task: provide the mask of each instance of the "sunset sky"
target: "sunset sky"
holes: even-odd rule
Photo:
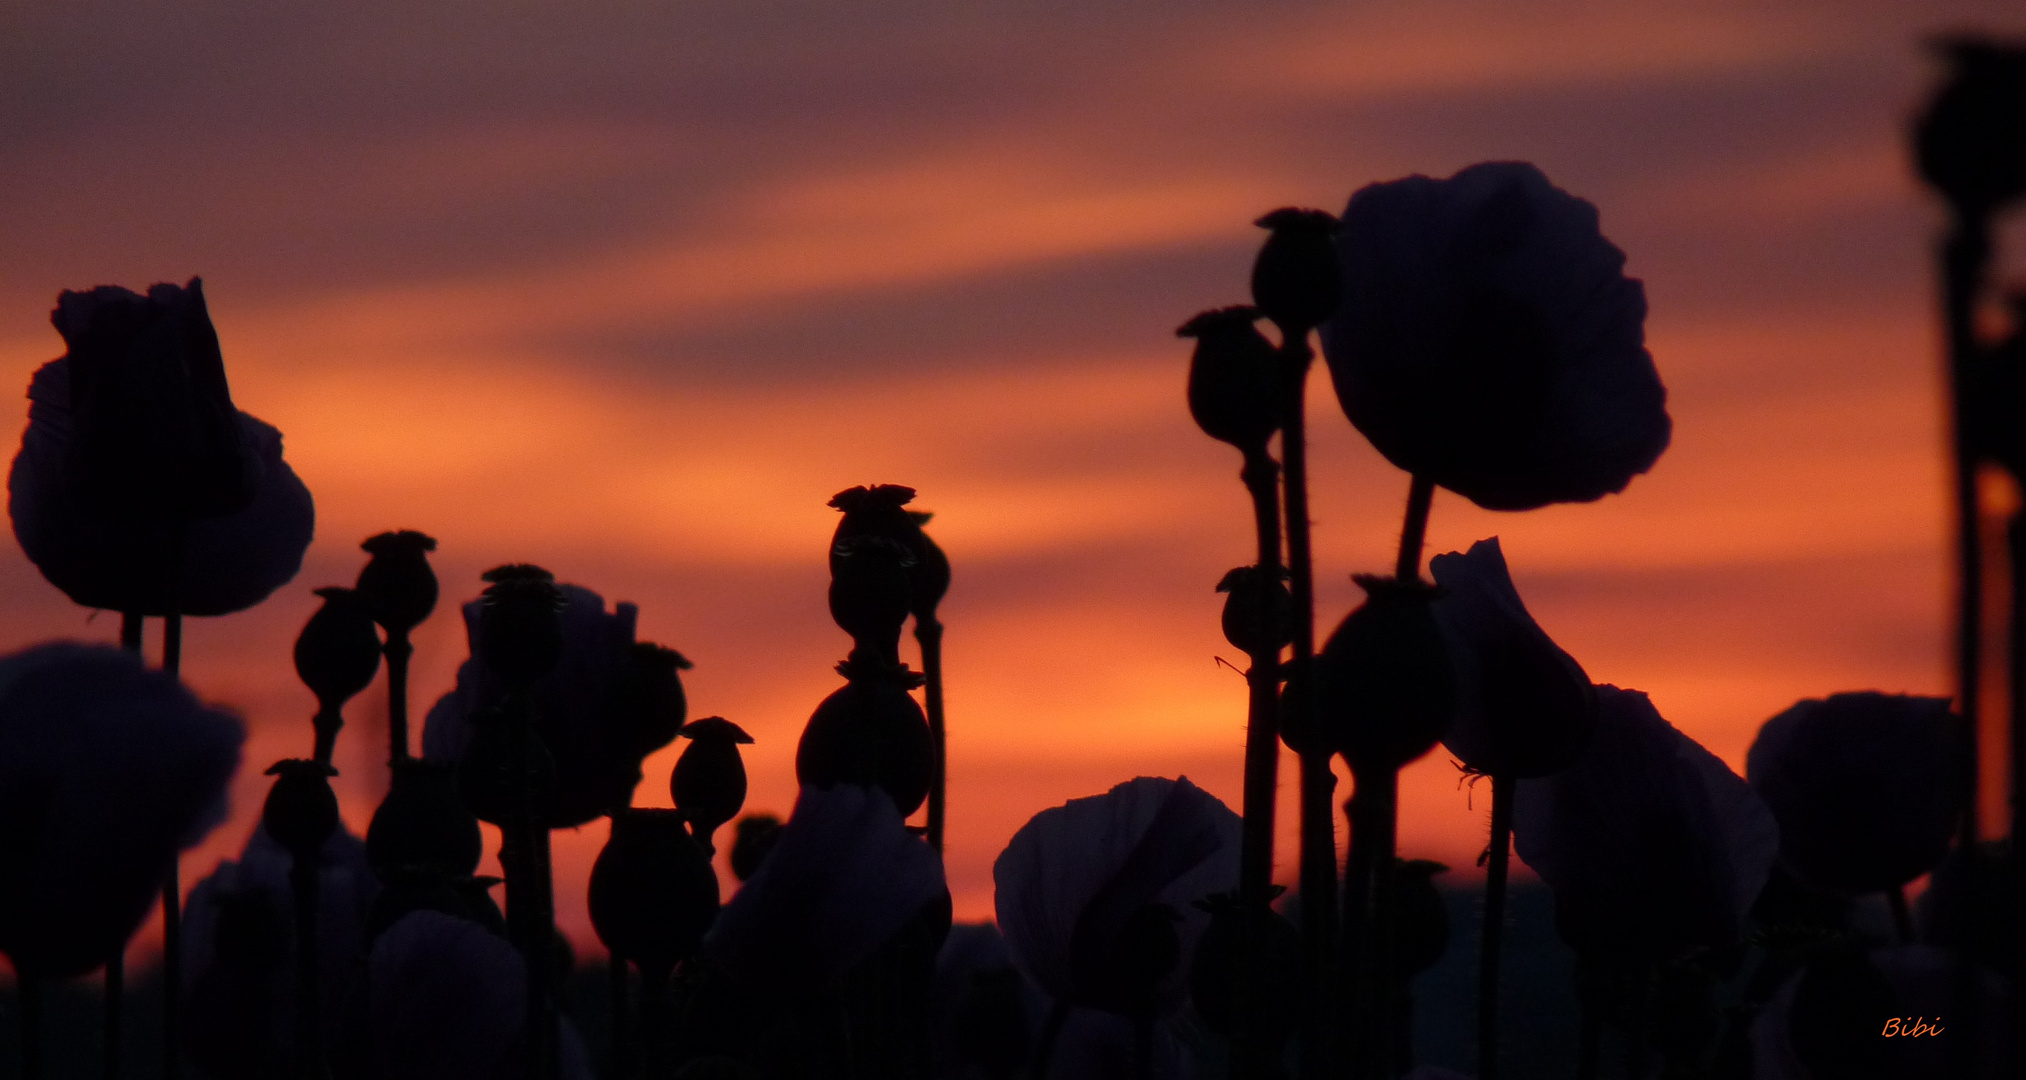
[[[416,714],[447,689],[466,648],[456,610],[489,565],[528,560],[640,610],[641,635],[686,653],[692,716],[722,714],[752,732],[750,809],[788,810],[797,735],[850,644],[824,608],[830,494],[861,482],[914,485],[956,573],[946,605],[951,771],[949,877],[960,918],[990,915],[992,859],[1031,813],[1137,775],[1186,775],[1237,806],[1245,695],[1212,586],[1253,544],[1236,452],[1195,430],[1182,399],[1188,349],[1172,330],[1199,309],[1244,301],[1258,214],[1289,203],[1337,210],[1365,182],[1524,158],[1593,204],[1650,298],[1649,344],[1669,391],[1675,442],[1651,473],[1601,503],[1498,515],[1437,495],[1430,553],[1498,534],[1529,607],[1596,680],[1647,691],[1665,716],[1738,769],[1758,724],[1799,698],[1847,689],[1948,692],[1943,409],[1928,249],[1940,215],[1907,166],[1903,128],[1937,74],[1924,38],[1965,25],[2018,33],[2026,19],[1991,3],[1172,3],[356,3],[308,6],[216,0],[184,5],[10,4],[0,18],[0,385],[18,387],[63,348],[47,317],[59,289],[204,277],[238,406],[278,426],[320,518],[303,575],[258,609],[188,628],[187,680],[251,724],[231,822],[184,862],[187,883],[244,843],[275,759],[308,752],[313,701],[288,664],[314,586],[352,582],[366,535],[401,526],[437,535],[445,600],[417,637]],[[1407,482],[1346,423],[1321,368],[1310,388],[1319,638],[1356,602],[1348,574],[1389,568]],[[1401,850],[1470,870],[1488,815],[1439,749],[1404,776]],[[117,636],[117,618],[74,608],[10,544],[0,555],[0,646]],[[383,786],[384,688],[355,699],[338,753],[347,822],[362,832]],[[592,945],[581,884],[605,831],[558,834],[559,907],[579,945]],[[650,761],[639,803],[665,806],[673,749]]]

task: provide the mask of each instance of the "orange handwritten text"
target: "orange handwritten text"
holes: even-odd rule
[[[1889,1018],[1881,1033],[1883,1037],[1938,1035],[1944,1030],[1939,1024],[1927,1024],[1924,1017],[1917,1017],[1910,1020],[1899,1018]]]

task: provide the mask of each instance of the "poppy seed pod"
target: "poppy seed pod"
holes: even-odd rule
[[[910,599],[912,612],[919,623],[933,620],[940,601],[947,592],[951,581],[951,568],[947,556],[924,530],[919,535],[920,544],[914,564],[910,569]],[[919,529],[930,521],[932,514],[910,511],[909,515]]]
[[[325,601],[306,623],[294,646],[294,664],[300,679],[314,692],[323,711],[335,710],[370,685],[380,665],[381,645],[370,610],[354,590],[338,587],[323,587],[313,591]]]
[[[676,807],[691,824],[695,838],[707,853],[715,850],[711,839],[717,828],[736,817],[747,795],[747,777],[738,746],[755,740],[735,724],[721,717],[707,717],[683,726],[680,734],[692,741],[676,761],[671,777],[671,794]]]
[[[835,622],[854,638],[853,659],[890,667],[899,665],[898,643],[902,627],[912,610],[911,575],[915,556],[898,541],[882,536],[867,536],[856,541],[838,560],[828,592],[829,608]]]
[[[735,828],[735,837],[730,857],[731,869],[741,883],[752,878],[778,839],[782,824],[779,818],[767,813],[753,813],[739,819]]]
[[[686,694],[678,673],[694,666],[676,650],[651,642],[636,642],[629,646],[609,692],[607,709],[611,729],[624,742],[628,753],[640,760],[671,743],[682,729],[687,707]]]
[[[2026,192],[2026,49],[1966,37],[1944,42],[1941,47],[1950,62],[1950,78],[1917,123],[1915,134],[1916,158],[1921,175],[1966,216],[1981,216]]]
[[[1193,903],[1210,917],[1196,945],[1190,973],[1191,1002],[1208,1027],[1229,1039],[1237,1037],[1244,981],[1245,952],[1255,933],[1264,937],[1267,969],[1263,987],[1271,996],[1271,1002],[1258,1013],[1271,1026],[1266,1036],[1271,1045],[1279,1045],[1292,1033],[1295,1020],[1299,1016],[1302,956],[1300,931],[1283,916],[1264,905],[1247,907],[1232,893],[1215,893]]]
[[[1352,422],[1395,466],[1463,495],[1486,509],[1523,510],[1558,502],[1588,502],[1618,491],[1652,466],[1670,441],[1664,386],[1644,345],[1645,296],[1641,282],[1623,275],[1624,254],[1601,234],[1596,207],[1556,188],[1534,165],[1496,161],[1473,166],[1444,181],[1418,176],[1360,188],[1347,205],[1336,240],[1345,276],[1342,303],[1323,328],[1322,343],[1339,402]]]
[[[425,620],[433,610],[439,595],[438,582],[426,556],[437,548],[437,540],[423,533],[409,529],[379,533],[360,545],[371,557],[360,573],[355,589],[369,610],[374,621],[391,634],[407,632]]]
[[[1962,810],[1955,770],[1962,732],[1946,698],[1861,692],[1802,701],[1763,724],[1747,756],[1747,780],[1780,824],[1780,860],[1810,885],[1848,894],[1882,891],[1902,886],[1934,868],[1948,851]]]
[[[1339,302],[1343,286],[1334,239],[1338,219],[1322,210],[1283,207],[1260,217],[1254,224],[1271,232],[1258,255],[1252,271],[1251,288],[1256,306],[1279,327],[1287,339],[1298,339],[1330,317]]]
[[[830,572],[836,576],[860,544],[872,538],[887,539],[912,552],[916,547],[920,524],[904,507],[915,498],[915,489],[901,485],[882,484],[871,486],[858,486],[838,492],[826,503],[843,515],[832,537],[829,558]]]
[[[389,792],[375,812],[365,838],[367,855],[375,871],[385,876],[399,870],[416,870],[449,876],[461,876],[473,874],[482,858],[482,837],[477,818],[458,796],[455,768],[449,763],[405,757],[391,762],[392,777]]]
[[[1259,310],[1249,307],[1229,307],[1200,313],[1176,331],[1178,336],[1196,339],[1189,374],[1187,394],[1191,415],[1205,434],[1249,452],[1261,452],[1280,423],[1280,375],[1275,348],[1256,327]]]
[[[336,798],[328,779],[337,771],[321,761],[296,759],[277,761],[265,774],[277,777],[263,804],[262,827],[295,858],[314,858],[325,842],[339,827],[340,817]]]
[[[1293,640],[1292,599],[1281,574],[1270,574],[1253,565],[1231,569],[1219,582],[1215,591],[1228,594],[1222,613],[1222,630],[1228,642],[1253,657],[1274,657]]]
[[[1335,753],[1327,730],[1311,705],[1313,679],[1296,678],[1294,670],[1301,661],[1292,659],[1283,666],[1283,674],[1286,680],[1279,693],[1280,717],[1279,732],[1282,743],[1296,753],[1304,756],[1320,754],[1326,758]],[[1314,662],[1312,657],[1308,662],[1312,671]]]
[[[817,707],[802,734],[796,753],[796,776],[800,787],[828,788],[840,783],[877,786],[883,789],[904,817],[913,813],[927,798],[933,769],[934,749],[924,712],[900,683],[889,678],[855,679],[831,694]]]
[[[481,578],[491,584],[481,596],[482,614],[475,650],[479,659],[507,686],[524,688],[556,667],[562,656],[564,645],[561,612],[565,600],[549,571],[527,564],[507,564],[488,571]]]
[[[1432,609],[1434,589],[1425,583],[1361,574],[1353,579],[1367,592],[1367,600],[1340,623],[1316,658],[1314,682],[1317,723],[1327,740],[1357,770],[1397,770],[1427,752],[1448,730],[1456,709],[1456,681],[1446,645]]]
[[[456,769],[459,795],[479,820],[502,827],[517,825],[525,813],[535,822],[545,822],[556,797],[556,763],[538,734],[527,723],[515,722],[498,706],[483,708],[471,718],[473,731]]]
[[[706,853],[687,834],[680,811],[661,809],[628,809],[613,814],[610,838],[591,869],[588,907],[598,937],[614,954],[639,966],[644,975],[666,975],[677,963],[694,952],[719,911],[719,884]]]
[[[1596,694],[1585,671],[1534,622],[1512,583],[1496,537],[1474,543],[1466,554],[1449,553],[1433,557],[1429,566],[1438,588],[1433,611],[1448,641],[1457,676],[1459,711],[1443,744],[1475,772],[1499,777],[1528,778],[1550,775],[1574,763],[1594,733],[1597,714]]]

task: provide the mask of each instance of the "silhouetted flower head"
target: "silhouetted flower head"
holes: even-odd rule
[[[752,813],[740,818],[735,825],[735,838],[729,862],[736,878],[742,882],[749,880],[758,870],[778,839],[782,824],[779,818],[769,813]]]
[[[308,619],[294,646],[294,664],[299,677],[319,699],[320,710],[334,710],[367,687],[377,673],[381,656],[380,641],[370,609],[353,589],[326,587],[313,590],[325,603]]]
[[[679,757],[671,775],[671,795],[677,808],[692,825],[696,838],[706,852],[715,851],[712,836],[716,829],[738,815],[747,794],[747,775],[738,747],[755,741],[737,725],[721,717],[707,717],[683,726],[681,734],[692,741]]]
[[[1512,583],[1498,540],[1494,537],[1474,543],[1467,553],[1438,554],[1429,563],[1438,588],[1433,611],[1449,642],[1457,676],[1459,711],[1443,743],[1465,764],[1480,773],[1518,778],[1547,776],[1572,764],[1588,743],[1597,721],[1596,695],[1584,670],[1535,623]]]
[[[882,628],[890,615],[892,585],[885,582],[889,563],[897,563],[905,578],[908,597],[904,610],[925,621],[934,618],[934,611],[950,585],[950,567],[946,556],[922,529],[933,515],[904,509],[916,494],[914,489],[900,485],[857,486],[838,493],[827,503],[844,514],[833,536],[829,560],[833,578],[833,613],[848,632],[857,633],[845,620],[849,618]],[[880,568],[869,575],[859,572],[866,580],[852,580],[851,565],[857,556],[870,553]],[[839,613],[835,582],[841,578],[852,582],[847,588],[844,613]],[[872,590],[871,596],[855,596],[849,590]]]
[[[362,569],[355,588],[376,623],[391,634],[406,632],[426,619],[433,610],[439,595],[437,578],[426,557],[438,547],[435,539],[418,531],[400,530],[380,533],[363,541],[361,548],[372,556]]]
[[[1252,656],[1277,656],[1280,650],[1292,641],[1293,631],[1291,596],[1284,581],[1285,572],[1269,573],[1256,566],[1244,566],[1228,571],[1215,590],[1228,596],[1221,617],[1222,630],[1228,642]]]
[[[370,1039],[378,1075],[388,1080],[456,1078],[491,1080],[507,1075],[525,1021],[527,1000],[525,963],[514,946],[477,924],[433,911],[416,911],[404,917],[376,939],[368,959]]]
[[[220,1080],[267,1080],[285,1069],[295,1026],[296,989],[293,896],[289,875],[294,858],[262,828],[256,826],[238,860],[226,860],[190,891],[183,912],[183,960],[181,988],[186,1048],[193,1061]],[[327,1038],[338,1034],[366,945],[367,916],[379,889],[360,840],[340,826],[328,836],[318,854],[317,974],[325,1007],[323,1021]]]
[[[171,674],[147,670],[137,658],[117,649],[57,642],[0,658],[0,946],[18,971],[49,977],[70,977],[97,967],[132,935],[154,903],[163,869],[176,852],[195,844],[224,818],[226,785],[237,768],[245,728],[235,716],[202,706]]]
[[[1322,210],[1283,207],[1260,217],[1254,224],[1271,232],[1256,259],[1250,284],[1256,305],[1289,338],[1299,338],[1331,316],[1341,299],[1342,281],[1334,240],[1338,219]]]
[[[366,850],[375,871],[384,876],[401,871],[419,871],[451,877],[471,875],[482,859],[482,839],[478,821],[458,794],[453,764],[415,757],[392,761],[390,790],[374,813],[366,838]]]
[[[1861,692],[1804,700],[1764,723],[1747,757],[1747,778],[1780,825],[1780,860],[1810,885],[1845,893],[1875,892],[1902,886],[1934,868],[1948,851],[1961,810],[1955,771],[1961,728],[1946,698]]]
[[[599,594],[574,585],[550,586],[561,596],[559,660],[528,688],[536,706],[535,729],[555,767],[556,795],[550,825],[559,828],[582,824],[628,802],[641,777],[641,759],[658,746],[647,732],[650,725],[667,726],[666,713],[645,717],[626,703],[641,704],[637,680],[649,677],[634,665],[661,665],[669,675],[686,663],[678,655],[642,657],[635,641],[637,607],[621,602],[608,612]],[[424,756],[437,760],[460,762],[474,731],[473,714],[504,699],[507,686],[488,665],[469,659],[459,666],[456,687],[434,704],[425,722],[422,741]],[[490,611],[480,601],[463,606],[467,635],[475,656],[483,656],[483,629]],[[667,686],[661,689],[663,707],[673,707]]]
[[[507,564],[488,571],[481,577],[490,584],[479,600],[481,615],[473,655],[485,663],[493,675],[510,687],[525,686],[547,674],[558,664],[565,646],[561,612],[567,601],[548,570],[528,564]]]
[[[66,354],[38,369],[29,387],[30,421],[9,477],[10,514],[22,548],[51,582],[82,606],[155,614],[219,615],[253,606],[295,575],[312,533],[314,513],[310,494],[283,460],[279,431],[234,408],[198,280],[185,287],[156,284],[145,297],[114,286],[61,294],[53,320],[69,347]]]
[[[612,815],[610,838],[593,865],[589,885],[589,911],[600,939],[614,955],[636,964],[644,973],[666,976],[679,961],[694,953],[719,910],[719,884],[708,855],[688,834],[681,810],[628,809]]]
[[[320,851],[329,837],[337,831],[341,823],[336,798],[328,779],[337,771],[323,761],[296,759],[277,761],[266,773],[276,778],[263,805],[262,828],[286,849],[298,857]]]
[[[2026,192],[2026,48],[1970,38],[1954,38],[1941,45],[1950,62],[1951,76],[1919,121],[1915,133],[1916,155],[1922,176],[1939,190],[1966,216],[1981,216]]]
[[[1556,188],[1531,164],[1494,161],[1473,166],[1444,181],[1418,175],[1365,187],[1352,196],[1336,238],[1346,284],[1342,302],[1323,330],[1324,349],[1340,402],[1349,418],[1392,463],[1493,509],[1524,510],[1556,502],[1587,502],[1618,491],[1654,463],[1671,438],[1663,388],[1642,339],[1646,301],[1641,283],[1623,276],[1624,255],[1600,234],[1595,207]]]
[[[925,714],[901,683],[889,677],[855,678],[820,702],[806,726],[797,747],[795,764],[798,784],[804,788],[825,788],[840,784],[879,785],[904,816],[912,814],[926,799],[932,779],[934,749]]]
[[[1697,946],[1726,946],[1741,938],[1747,913],[1765,881],[1778,851],[1778,825],[1751,788],[1719,759],[1661,718],[1644,693],[1599,685],[1599,722],[1592,742],[1575,764],[1554,776],[1519,783],[1512,836],[1517,855],[1555,890],[1560,931],[1578,951],[1608,950],[1660,957]]]
[[[879,948],[931,903],[947,903],[941,858],[908,828],[884,791],[842,783],[829,789],[804,788],[769,854],[721,912],[702,947],[711,964],[751,991],[791,998],[817,993]]]
[[[1206,434],[1248,452],[1263,453],[1268,440],[1280,425],[1280,367],[1274,347],[1257,328],[1258,308],[1229,307],[1200,313],[1175,331],[1179,337],[1195,338],[1186,394],[1192,417]]]
[[[694,666],[676,650],[651,642],[636,642],[628,648],[625,662],[619,669],[608,699],[606,714],[630,754],[640,760],[671,743],[683,728],[688,703],[679,673]]]
[[[1456,709],[1456,679],[1446,645],[1431,608],[1433,589],[1423,582],[1402,582],[1389,577],[1359,575],[1354,579],[1368,593],[1366,601],[1343,620],[1315,659],[1316,720],[1329,745],[1347,759],[1355,770],[1397,769],[1426,753],[1448,730]]]
[[[997,922],[1020,970],[1056,999],[1130,1016],[1148,1008],[1171,1013],[1187,1000],[1190,958],[1209,917],[1193,903],[1235,881],[1241,820],[1219,801],[1185,779],[1140,778],[1116,786],[1104,795],[1077,799],[1038,814],[1019,830],[994,864]],[[1175,962],[1146,985],[1142,981],[1154,968],[1146,947],[1164,944],[1164,931],[1174,935]]]

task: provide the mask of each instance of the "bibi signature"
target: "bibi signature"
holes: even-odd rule
[[[1910,1037],[1940,1035],[1944,1029],[1939,1025],[1939,1016],[1935,1024],[1927,1024],[1924,1017],[1908,1018],[1900,1018],[1895,1017],[1887,1020],[1881,1033],[1883,1037],[1905,1036]]]

